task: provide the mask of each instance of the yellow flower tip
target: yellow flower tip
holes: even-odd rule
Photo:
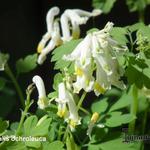
[[[74,120],[70,120],[69,123],[70,126],[73,130],[75,128],[77,124]]]
[[[66,110],[58,110],[57,114],[60,118],[64,118],[66,114]]]
[[[40,43],[39,43],[37,48],[37,52],[40,53],[41,53],[43,48],[44,48],[44,45]]]
[[[96,123],[99,118],[99,113],[95,112],[95,114],[94,112],[91,118],[91,122],[93,123]]]
[[[96,82],[94,85],[94,89],[98,91],[100,93],[104,94],[106,90],[98,83]]]
[[[82,76],[83,74],[83,70],[80,68],[76,68],[75,70],[75,74],[79,76]]]

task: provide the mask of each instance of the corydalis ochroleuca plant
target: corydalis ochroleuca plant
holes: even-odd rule
[[[57,7],[52,7],[48,12],[46,18],[47,27],[47,31],[44,35],[40,42],[39,41],[38,47],[37,49],[40,54],[38,58],[38,64],[43,64],[44,60],[45,61],[47,54],[51,51],[57,46],[58,46],[67,41],[70,41],[71,39],[75,39],[79,38],[80,34],[80,30],[79,25],[85,24],[90,17],[94,17],[100,14],[101,12],[101,11],[96,9],[91,12],[83,11],[85,10],[75,9],[68,9],[64,11],[60,18],[60,25],[61,23],[60,27],[59,24],[58,17],[56,20],[55,18],[59,13],[59,8]],[[62,36],[60,32],[60,31],[62,31]]]
[[[48,105],[48,100],[46,96],[45,86],[43,80],[40,76],[36,75],[37,76],[34,76],[32,80],[35,85],[36,85],[38,92],[39,96],[38,97],[38,102],[37,103],[39,108],[41,109],[45,109]]]
[[[110,32],[113,27],[113,23],[109,22],[108,22],[104,28],[104,29],[87,34],[87,35],[77,46],[73,51],[72,53],[66,56],[65,54],[64,59],[70,61],[74,61],[75,63],[75,70],[76,80],[74,84],[73,82],[74,92],[78,94],[80,90],[83,89],[87,92],[94,90],[94,91],[97,96],[100,94],[104,94],[105,91],[111,88],[111,84],[117,87],[122,89],[125,88],[124,82],[120,81],[120,78],[123,74],[123,69],[120,67],[116,57],[117,54],[123,51],[127,51],[127,47],[118,44],[117,41],[113,40],[111,36],[110,37]],[[94,72],[96,72],[96,76],[94,76]]]

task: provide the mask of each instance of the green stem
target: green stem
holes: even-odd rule
[[[145,20],[145,10],[139,10],[138,14],[139,12],[139,22],[143,22],[144,24]]]
[[[83,100],[84,100],[87,93],[84,91],[79,101],[77,106],[78,110],[80,110],[78,109],[82,106]]]
[[[136,116],[138,109],[138,90],[136,86],[137,85],[133,85],[132,91],[133,99],[131,106],[131,112],[130,113],[135,116]],[[130,121],[129,128],[129,133],[132,133],[133,134],[135,130],[135,127],[136,119],[134,120],[131,122]]]
[[[32,103],[30,103],[30,92],[29,94],[28,92],[27,97],[25,108],[23,112],[22,113],[21,119],[19,123],[18,130],[17,128],[16,134],[17,136],[21,134],[21,130],[25,119],[27,113]]]
[[[79,107],[79,111],[80,110],[86,114],[89,115],[91,115],[87,110],[81,107]]]
[[[145,132],[145,129],[147,121],[148,109],[146,109],[144,113],[142,125],[142,134],[146,133]]]
[[[24,109],[25,104],[24,103],[24,97],[20,87],[17,81],[10,68],[7,63],[5,70],[6,73],[12,81],[15,87],[17,92],[20,99],[21,104]]]

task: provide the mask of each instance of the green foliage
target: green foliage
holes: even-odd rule
[[[145,9],[148,4],[149,6],[150,2],[149,0],[126,0],[126,4],[127,4],[130,11],[131,12],[137,11],[141,11]]]
[[[117,0],[92,0],[92,6],[95,8],[100,9],[104,12],[102,13],[106,13],[106,14],[110,12],[114,5],[116,1]]]
[[[124,93],[118,101],[117,99],[117,102],[113,104],[109,110],[109,112],[116,111],[116,110],[124,108],[130,105],[132,100],[132,97],[130,93]]]
[[[129,60],[128,63],[129,63],[127,68],[125,74],[127,77],[129,84],[135,84],[140,90],[144,85],[146,88],[150,88],[150,78],[149,73],[150,69],[149,64],[147,64],[146,60],[142,58],[136,58],[131,56],[130,58],[129,56]],[[140,76],[140,80],[136,80],[139,78]]]
[[[36,62],[37,60],[37,54],[31,54],[33,55],[29,55],[24,58],[25,59],[20,58],[16,63],[16,67],[17,71],[18,74],[23,73],[27,73],[31,71],[36,68],[37,64]]]
[[[57,140],[53,142],[48,144],[48,145],[45,146],[43,150],[51,150],[49,149],[56,150],[64,150],[64,147],[63,149],[64,145],[61,141],[57,141]]]
[[[55,63],[54,69],[59,70],[57,69],[64,70],[65,67],[69,69],[67,70],[71,70],[72,69],[71,66],[72,68],[71,62],[63,60],[63,56],[67,54],[70,54],[74,49],[81,41],[81,39],[77,39],[79,40],[73,40],[69,42],[67,42],[61,46],[57,48],[54,50],[53,49],[52,55],[53,55],[51,59],[52,62],[56,62]]]
[[[5,66],[5,65],[9,59],[9,54],[1,53],[0,51],[0,71],[3,71]]]
[[[110,117],[106,119],[106,121],[105,125],[109,127],[115,127],[123,125],[121,124],[126,124],[131,122],[132,121],[136,119],[137,118],[133,115],[131,114],[122,114],[122,112],[116,112],[118,111],[114,112],[111,112],[109,113]]]
[[[7,128],[8,128],[9,124],[9,122],[7,121],[3,121],[0,117],[0,136],[2,136]]]
[[[118,150],[122,149],[120,150],[136,150],[140,148],[140,144],[142,143],[135,143],[137,142],[133,143],[125,143],[123,142],[123,138],[115,138],[117,139],[113,139],[109,141],[103,142],[105,143],[95,144],[95,145],[93,144],[89,145],[89,146],[88,150],[111,150],[113,149]]]
[[[93,112],[98,112],[100,114],[105,112],[108,106],[108,103],[107,98],[105,98],[103,99],[93,103],[91,107],[92,112],[95,113]]]
[[[122,27],[123,28],[119,27],[114,27],[111,32],[112,33],[110,33],[114,40],[115,40],[121,45],[125,45],[129,42],[128,41],[127,37],[128,31],[127,29]]]

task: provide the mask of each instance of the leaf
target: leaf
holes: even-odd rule
[[[64,144],[60,141],[55,141],[47,145],[44,149],[45,150],[51,150],[49,149],[54,150],[64,150],[63,146],[64,148]]]
[[[63,75],[61,73],[57,73],[54,77],[53,82],[53,89],[57,91],[58,89],[59,82],[60,84],[63,80]]]
[[[107,98],[103,98],[105,99],[99,100],[99,101],[92,104],[91,109],[93,113],[96,112],[100,113],[100,114],[106,111],[106,110],[108,106]]]
[[[72,135],[69,136],[71,137],[67,136],[66,144],[67,148],[67,150],[80,150],[80,147],[76,144]]]
[[[140,149],[141,143],[139,142],[129,143],[125,143],[123,142],[123,138],[115,138],[117,139],[113,139],[99,144],[90,144],[88,148],[88,150],[121,150],[119,149],[124,150],[136,150]]]
[[[123,114],[123,116],[121,112],[116,112],[118,111],[109,113],[110,117],[111,118],[106,118],[106,122],[105,125],[109,127],[115,127],[123,125],[121,124],[126,124],[136,119],[137,118],[133,115],[129,114]]]
[[[138,23],[136,23],[132,25],[126,27],[130,32],[134,32],[144,27],[145,26],[144,23],[140,22]]]
[[[2,88],[4,88],[6,83],[6,79],[1,77],[0,78],[0,91],[4,89]]]
[[[140,89],[144,86],[149,89],[150,87],[150,67],[147,60],[144,58],[140,58],[132,57],[133,56],[129,57],[129,61],[128,62],[129,64],[125,72],[125,74],[130,85],[131,83],[131,85],[134,84]],[[139,79],[140,76],[140,80],[136,80]]]
[[[29,55],[24,58],[25,59],[20,58],[16,63],[16,67],[17,71],[18,74],[22,73],[26,73],[31,71],[35,69],[37,65],[36,61],[37,63],[37,54],[31,54],[33,55]]]
[[[53,55],[51,59],[52,62],[56,62],[55,63],[54,69],[59,70],[57,69],[63,70],[65,67],[68,68],[69,71],[69,67],[71,63],[70,61],[66,61],[62,59],[64,55],[69,54],[70,54],[81,41],[83,39],[79,39],[77,40],[73,40],[69,42],[67,42],[61,46],[53,50],[52,55]]]
[[[31,134],[33,129],[36,125],[38,121],[38,118],[35,116],[31,116],[27,118],[24,123],[24,132],[26,136],[28,136],[33,135]]]
[[[35,116],[30,116],[30,117],[26,119],[24,125],[24,129],[25,135],[29,136],[33,135],[31,136],[43,136],[47,134],[48,134],[48,129],[50,125],[51,121],[51,118],[47,118],[47,115],[45,118],[45,116],[40,119],[38,123],[38,118]]]
[[[114,40],[115,40],[121,45],[126,45],[128,42],[128,40],[126,36],[127,34],[127,29],[122,27],[123,28],[119,27],[114,27],[111,32],[112,33],[110,33]]]
[[[24,143],[25,142],[12,142],[8,145],[6,145],[6,150],[28,150]]]
[[[9,59],[9,54],[1,53],[0,51],[0,71],[3,71],[5,66],[5,65]]]
[[[0,117],[0,137],[9,126],[9,122],[7,121],[3,121]]]
[[[130,12],[139,11],[141,11],[145,9],[148,3],[144,0],[126,0],[126,3],[128,7]]]
[[[113,111],[116,110],[129,106],[132,100],[132,98],[131,94],[127,93],[124,93],[118,101],[117,99],[117,102],[111,106],[110,110],[108,111],[111,112]]]
[[[97,9],[101,9],[105,14],[106,12],[106,14],[110,12],[113,7],[115,2],[117,1],[115,0],[92,0],[92,6]]]

